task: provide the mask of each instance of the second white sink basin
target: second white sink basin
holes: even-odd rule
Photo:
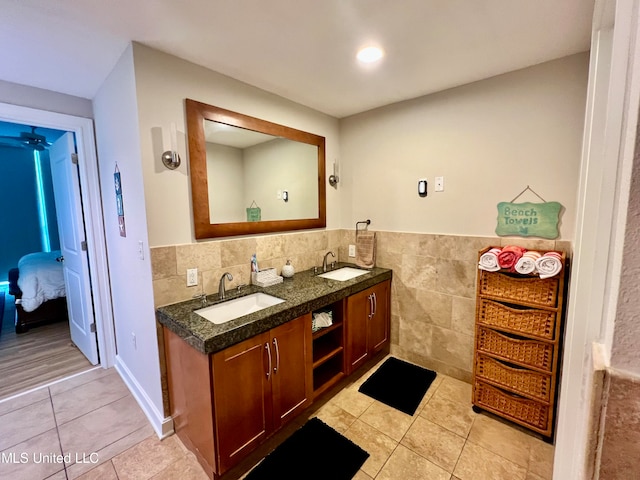
[[[350,267],[343,267],[338,269],[318,275],[320,277],[340,281],[344,281],[369,273],[367,270],[363,270]]]
[[[194,312],[215,324],[221,324],[232,320],[261,310],[285,302],[281,299],[264,293],[259,292],[227,301],[197,310]]]

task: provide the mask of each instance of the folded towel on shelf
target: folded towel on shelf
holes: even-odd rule
[[[376,241],[375,232],[362,231],[356,233],[356,265],[362,268],[373,268],[375,265],[375,257]]]
[[[536,272],[536,260],[542,256],[541,252],[533,251],[526,251],[520,259],[518,259],[514,267],[516,272],[523,274],[530,274]]]
[[[498,254],[501,252],[501,248],[492,248],[480,256],[478,268],[483,270],[492,272],[497,271],[501,268],[498,263]]]
[[[558,252],[547,252],[536,260],[536,268],[539,274],[540,278],[544,279],[552,277],[556,275],[562,271],[563,266],[562,259],[562,255]]]
[[[326,312],[317,312],[313,313],[312,318],[312,331],[314,332],[320,329],[320,328],[324,328],[332,325],[332,314],[331,310]]]
[[[504,269],[508,269],[513,272],[515,271],[515,266],[517,262],[523,255],[527,250],[519,246],[511,245],[507,246],[503,247],[501,251],[498,255],[498,263],[500,267]]]

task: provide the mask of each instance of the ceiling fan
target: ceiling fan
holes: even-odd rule
[[[52,144],[46,141],[46,136],[35,133],[36,127],[31,126],[31,132],[20,132],[19,136],[0,136],[0,144],[7,146],[12,146],[19,147],[41,151]]]

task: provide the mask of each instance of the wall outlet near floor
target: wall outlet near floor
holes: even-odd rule
[[[192,268],[194,269],[187,269],[187,286],[197,286],[198,284],[198,272],[197,268]]]
[[[356,252],[355,245],[349,245],[348,250],[348,256],[350,257],[354,257],[356,256]]]

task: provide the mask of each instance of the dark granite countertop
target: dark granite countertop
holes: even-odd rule
[[[319,277],[310,270],[297,273],[290,279],[284,279],[283,283],[268,287],[260,287],[253,285],[243,287],[239,293],[234,289],[226,292],[226,301],[257,292],[262,292],[285,300],[285,302],[233,320],[217,325],[193,312],[203,307],[200,300],[191,300],[160,307],[156,311],[156,318],[163,325],[181,337],[190,345],[199,351],[206,354],[213,353],[287,322],[300,316],[318,309],[391,278],[392,270],[375,267],[365,274],[346,281],[337,281]],[[209,306],[220,302],[217,294],[207,296]],[[339,263],[335,269],[345,266],[358,268],[353,264]]]

